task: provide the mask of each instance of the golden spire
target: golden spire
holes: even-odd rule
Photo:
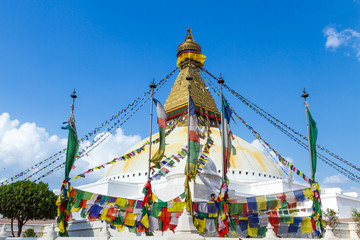
[[[186,34],[185,42],[195,42],[195,41],[192,34],[191,28],[189,27],[187,31],[187,36]]]
[[[180,53],[184,51],[190,50],[194,50],[194,51],[202,53],[201,52],[201,46],[197,43],[195,41],[192,34],[190,27],[189,27],[187,31],[186,37],[184,42],[178,45],[177,51],[177,55],[178,57]]]
[[[194,79],[191,82],[191,92],[190,94],[194,102],[199,114],[206,115],[214,122],[221,119],[215,102],[201,76],[199,68],[203,66],[203,61],[207,58],[201,54],[201,46],[195,42],[190,28],[188,28],[185,41],[178,46],[177,51],[178,56],[178,64],[180,71],[175,81],[164,106],[166,112],[168,116],[167,120],[169,121],[176,118],[186,112],[188,101],[188,82],[185,77],[190,76]],[[191,56],[184,54],[189,54],[190,51]],[[181,57],[182,61],[179,61]]]

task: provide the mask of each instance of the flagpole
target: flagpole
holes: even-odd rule
[[[73,116],[74,108],[74,104],[75,100],[77,97],[75,89],[74,89],[73,93],[69,96],[71,96],[73,100],[72,99],[71,111],[71,115],[70,116],[74,118]],[[75,123],[75,120],[74,121]]]
[[[153,110],[153,106],[154,94],[154,90],[156,87],[155,83],[154,82],[154,78],[151,84],[150,83],[151,93],[151,104],[150,121],[150,133],[149,142],[150,140],[149,147],[149,153],[148,170],[148,178],[147,176],[148,182],[150,178],[151,160],[151,156],[152,138],[152,128]]]
[[[190,165],[190,140],[189,136],[190,132],[190,96],[191,84],[190,84],[193,79],[190,74],[188,75],[187,75],[186,79],[188,82],[188,119],[187,123],[188,127],[188,142],[187,147],[188,145],[187,162],[187,174],[189,177]]]
[[[224,141],[224,129],[223,108],[223,95],[222,88],[224,81],[222,77],[222,74],[220,74],[220,79],[219,77],[218,82],[220,85],[221,103],[221,127],[222,145],[222,178],[223,182],[225,178],[225,158]]]
[[[313,160],[312,157],[312,153],[311,155],[312,151],[310,141],[310,135],[309,122],[307,110],[308,103],[307,103],[306,99],[309,95],[305,90],[305,88],[304,87],[303,94],[300,96],[304,98],[305,111],[306,115],[307,129],[308,138],[308,142],[310,158],[311,174],[312,177],[313,175],[313,169],[312,164]],[[310,179],[313,180],[315,179]]]

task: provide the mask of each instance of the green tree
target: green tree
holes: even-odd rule
[[[332,231],[337,227],[339,223],[338,212],[335,211],[335,210],[327,208],[325,212],[323,214],[323,218],[325,222],[325,225],[330,227]]]
[[[32,228],[28,229],[24,232],[23,237],[36,237],[36,233],[35,233],[34,229],[30,229]]]
[[[357,209],[353,208],[352,209],[352,217],[354,220],[356,224],[356,232],[358,235],[359,237],[360,235],[360,213]]]
[[[28,220],[38,220],[55,219],[56,215],[56,204],[57,196],[53,192],[48,189],[48,184],[42,183],[36,183],[28,181],[19,181],[11,184],[0,186],[0,214],[6,218],[11,219],[11,228],[12,236],[15,237],[13,226],[14,220],[16,220],[18,228],[17,237],[21,236],[22,229]]]

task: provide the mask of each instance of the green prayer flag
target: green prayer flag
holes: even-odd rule
[[[76,159],[76,157],[78,153],[79,146],[76,129],[75,126],[75,122],[73,114],[71,112],[71,115],[68,121],[68,126],[65,128],[69,130],[68,138],[66,155],[65,170],[65,180],[69,179],[69,174],[73,166]]]
[[[306,110],[308,115],[309,127],[309,134],[311,153],[311,161],[312,173],[312,177],[313,181],[315,179],[316,167],[317,164],[316,143],[318,132],[318,130],[316,126],[316,123],[312,117],[308,107],[307,105]]]

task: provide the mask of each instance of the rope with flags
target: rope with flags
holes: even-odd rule
[[[115,164],[117,162],[121,161],[125,161],[133,157],[137,154],[141,153],[145,150],[145,146],[150,144],[148,143],[150,142],[145,142],[142,146],[123,155],[119,157],[117,157],[113,159],[112,160],[102,164],[89,169],[86,171],[73,177],[72,178],[72,179],[85,178],[85,175],[94,171],[102,169],[109,165]],[[165,134],[165,136],[169,135],[177,126],[178,122],[180,122],[180,120],[171,126]],[[56,167],[56,170],[59,170],[64,167],[65,163],[65,162],[60,165]],[[45,176],[50,175],[54,172],[52,171],[53,172],[48,172],[47,175],[44,175],[34,181],[38,181],[43,177],[47,177]],[[153,140],[152,143],[156,143],[159,142],[159,138]]]
[[[260,141],[262,141],[270,150],[274,152],[277,157],[277,159],[276,160],[283,165],[288,167],[290,169],[300,177],[304,179],[306,182],[310,183],[310,178],[306,176],[303,172],[296,168],[293,164],[288,161],[280,154],[265,140],[264,140],[258,132],[254,130],[254,128],[249,125],[246,121],[235,112],[234,108],[231,108],[231,109],[235,115],[245,126],[251,133],[254,137]],[[210,84],[209,85],[215,94],[219,95],[218,91]]]
[[[108,128],[106,132],[113,132],[121,126],[122,126],[121,120],[126,116],[128,111],[132,111],[136,107],[150,94],[150,89],[141,96],[137,98],[131,103],[126,107],[119,111],[108,120],[104,122],[98,127],[91,131],[79,140],[79,144],[88,140],[93,136],[94,136],[102,129],[107,125],[113,122],[112,126]],[[62,156],[66,151],[66,149],[63,149],[38,163],[15,175],[11,177],[0,183],[0,185],[7,184],[25,175],[31,171],[37,169],[41,165],[52,160],[54,160],[50,164],[48,164],[25,179],[28,180],[39,172],[56,163]],[[86,148],[79,152],[79,155],[83,156],[88,154],[92,149],[87,152],[86,150],[102,139],[103,135],[102,136],[94,139],[90,144],[86,146]],[[159,90],[169,79],[178,69],[178,67],[171,72],[164,78],[160,80],[157,84]],[[134,112],[136,112],[147,102],[145,102]],[[135,114],[133,112],[125,121],[125,122],[132,116]],[[115,122],[114,121],[121,116],[121,118]],[[49,171],[46,176],[50,175]],[[60,168],[58,165],[56,169]],[[52,159],[56,158],[55,160]]]
[[[270,157],[277,163],[279,162],[278,159],[276,159],[270,151],[271,151],[269,147],[267,147],[265,143],[259,139],[258,140],[258,135],[251,131],[252,135],[257,139],[264,148]],[[209,85],[213,91],[217,96],[220,96],[219,90],[210,82],[206,76],[202,75],[203,77]],[[234,109],[234,108],[231,107],[231,104],[230,107],[231,109],[237,117],[239,120],[239,116],[236,113]],[[287,175],[289,174],[283,169],[282,165],[278,165],[283,172]],[[286,166],[290,166],[288,165],[286,165],[287,164],[287,160],[285,165]]]
[[[360,183],[360,176],[357,175],[344,168],[338,164],[321,154],[317,152],[317,157],[321,160],[326,164],[330,166],[340,173],[342,174],[351,180],[355,182],[356,182]],[[309,151],[308,145],[287,131],[270,119],[266,119],[271,123],[290,138],[291,139],[305,149]],[[216,80],[217,78],[215,77],[210,73],[204,69],[202,67],[202,70]],[[214,92],[218,95],[217,90],[212,87]],[[235,96],[241,100],[239,96],[234,94]],[[256,111],[256,109],[251,107],[251,109],[252,109]],[[235,93],[235,90],[230,92]],[[318,143],[316,146],[319,147]],[[212,86],[210,83],[208,85]],[[245,105],[249,106],[248,104]]]
[[[280,126],[270,119],[271,118],[275,120],[275,121],[291,131],[296,135],[297,135],[303,139],[303,140],[308,141],[308,138],[285,123],[275,117],[243,96],[234,90],[230,87],[228,85],[224,84],[225,88],[227,88],[230,92],[247,106],[258,114],[263,117],[274,126],[281,130],[283,133],[287,134],[288,132]],[[348,161],[341,157],[319,144],[316,144],[316,147],[324,151],[335,158],[349,166],[359,171],[360,171],[360,167]],[[214,79],[216,80],[218,79],[205,69],[203,67],[202,70]]]
[[[192,206],[194,214],[194,220],[198,228],[198,233],[207,233],[212,234],[216,233],[218,229],[217,224],[219,217],[226,213],[229,217],[228,222],[228,227],[232,232],[234,237],[250,235],[252,237],[264,237],[267,224],[270,223],[274,228],[274,232],[278,235],[293,233],[311,233],[311,220],[309,216],[298,217],[299,212],[305,213],[312,209],[304,208],[304,201],[313,200],[314,195],[311,188],[306,188],[298,190],[272,194],[249,197],[238,199],[229,199],[227,206],[223,205],[216,201],[200,202],[194,202]],[[68,195],[69,199],[70,212],[79,212],[81,217],[89,219],[91,221],[98,219],[103,220],[109,223],[111,227],[121,231],[127,228],[135,234],[142,232],[146,232],[143,226],[148,226],[149,233],[158,230],[163,232],[168,230],[172,231],[176,231],[178,220],[186,204],[185,199],[186,195],[184,193],[169,201],[162,201],[156,197],[152,190],[150,193],[148,187],[144,187],[143,191],[149,196],[149,206],[146,210],[147,199],[143,200],[138,200],[119,197],[115,197],[83,191],[72,187]],[[222,196],[226,196],[226,189],[222,189]],[[145,216],[147,209],[147,219]],[[224,229],[221,224],[220,228]]]

